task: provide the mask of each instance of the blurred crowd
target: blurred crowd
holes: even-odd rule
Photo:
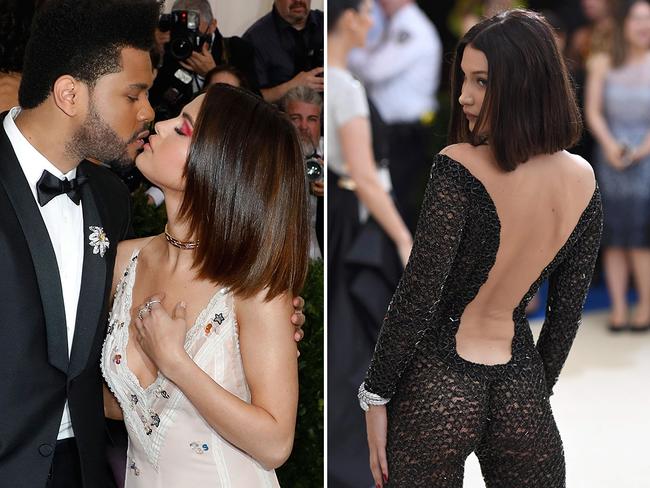
[[[587,127],[579,144],[569,150],[582,156],[594,166],[603,198],[604,220],[601,265],[594,282],[604,278],[610,302],[609,325],[610,331],[650,331],[650,3],[646,0],[572,0],[568,1],[460,0],[438,3],[410,0],[378,0],[373,3],[361,0],[328,0],[328,7],[328,209],[329,413],[330,487],[372,486],[362,413],[356,404],[356,388],[362,381],[387,306],[408,255],[433,154],[443,148],[450,102],[448,78],[450,55],[457,40],[481,19],[510,8],[530,8],[542,12],[556,32],[556,42],[570,70]],[[530,309],[542,308],[541,300],[536,299]],[[636,296],[636,306],[632,306],[630,296]]]
[[[218,18],[208,0],[174,0],[169,13],[161,13],[155,44],[150,53],[155,80],[148,97],[156,113],[156,122],[177,116],[183,106],[213,83],[223,83],[242,87],[283,109],[295,124],[302,144],[310,182],[313,216],[311,258],[323,256],[323,223],[324,169],[322,133],[322,117],[324,82],[324,13],[311,7],[311,0],[275,0],[270,12],[258,19],[239,36],[226,37],[220,33]],[[0,111],[4,112],[17,105],[23,55],[34,13],[46,0],[3,0],[0,6]],[[150,205],[161,206],[163,199],[162,192],[149,184],[135,167],[124,168],[114,165],[113,169],[133,192],[144,184]],[[109,161],[97,162],[111,167]]]

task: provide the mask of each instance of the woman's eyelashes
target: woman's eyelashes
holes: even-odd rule
[[[486,87],[488,82],[487,78],[483,77],[473,77],[476,84],[482,88]],[[463,82],[464,82],[468,81],[468,78],[465,74],[465,73],[461,71],[461,78]],[[471,81],[472,76],[470,74],[469,81]]]
[[[176,127],[175,130],[176,133],[183,136],[191,137],[192,133],[193,133],[193,129],[189,123],[185,120],[184,120],[182,125],[180,126],[182,127]]]

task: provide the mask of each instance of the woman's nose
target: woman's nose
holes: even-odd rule
[[[468,94],[464,92],[461,92],[460,97],[459,95],[458,101],[462,106],[472,105],[473,101],[472,97]]]

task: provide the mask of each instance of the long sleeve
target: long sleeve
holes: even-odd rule
[[[548,393],[552,395],[552,389],[566,360],[581,321],[583,307],[590,285],[600,243],[602,227],[602,211],[599,193],[591,204],[595,205],[590,222],[565,258],[552,273],[549,279],[549,289],[545,320],[536,346],[544,365]]]
[[[450,270],[455,259],[466,219],[469,201],[461,180],[460,165],[443,159],[438,155],[434,161],[421,212],[410,258],[389,307],[381,329],[370,366],[360,392],[361,404],[383,404],[393,395],[400,377],[414,355],[418,343],[430,327]]]

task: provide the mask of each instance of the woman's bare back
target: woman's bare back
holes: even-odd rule
[[[494,204],[500,223],[500,241],[494,264],[487,278],[472,301],[467,305],[462,315],[456,338],[457,353],[470,362],[490,365],[507,363],[511,356],[511,346],[514,333],[513,312],[529,289],[565,244],[595,192],[595,180],[592,168],[584,159],[564,151],[549,155],[535,156],[511,172],[505,172],[495,163],[487,146],[474,147],[468,144],[456,144],[440,152],[461,164],[481,182]]]

